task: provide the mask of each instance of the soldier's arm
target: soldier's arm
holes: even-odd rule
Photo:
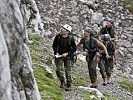
[[[98,41],[97,40],[97,44],[96,42],[97,46],[101,47],[106,55],[106,58],[109,58],[109,55],[106,48],[102,42]]]
[[[56,36],[53,42],[53,45],[52,45],[54,52],[54,54],[57,54],[57,36]]]
[[[117,63],[116,58],[116,51],[114,51],[113,56],[114,59],[113,60],[115,65],[116,65],[116,61]]]
[[[77,50],[84,51],[85,51],[85,49],[83,45],[84,44],[84,40],[83,37],[77,45]]]
[[[113,41],[117,40],[118,36],[117,35],[113,35],[113,37],[111,37],[112,42]]]
[[[116,60],[116,52],[115,50],[113,54],[114,60]]]
[[[77,49],[76,45],[75,40],[73,37],[72,40],[71,40],[73,52],[75,52]]]
[[[118,39],[118,35],[117,37],[115,30],[114,32],[114,29],[112,29],[112,33],[111,40],[114,41]]]

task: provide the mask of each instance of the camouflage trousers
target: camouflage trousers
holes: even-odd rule
[[[95,83],[97,80],[97,74],[96,67],[99,66],[100,70],[100,72],[102,76],[103,79],[106,78],[106,74],[105,69],[103,61],[104,62],[101,58],[98,64],[97,63],[93,61],[93,59],[88,58],[90,57],[86,57],[88,65],[89,73],[90,78],[91,82],[91,83]]]
[[[64,82],[65,80],[64,75],[65,77],[66,75],[67,86],[71,85],[71,61],[69,56],[64,58],[59,58],[55,59],[56,68],[56,72],[57,76],[61,82]],[[64,74],[65,71],[65,75]]]

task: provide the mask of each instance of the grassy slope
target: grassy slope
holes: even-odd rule
[[[126,76],[120,73],[117,75],[121,78],[120,79],[119,83],[121,87],[124,91],[133,92],[133,81],[129,80]]]

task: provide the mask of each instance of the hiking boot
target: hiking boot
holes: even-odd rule
[[[72,90],[71,87],[66,87],[65,90],[67,91],[71,91]]]
[[[89,87],[93,88],[97,88],[98,86],[98,81],[95,81],[95,83],[91,83],[93,84]]]
[[[106,86],[108,84],[104,82],[103,85],[104,86]]]
[[[97,88],[99,86],[95,86],[91,85],[90,88]]]
[[[64,81],[61,81],[60,88],[64,88],[64,83],[65,85]]]
[[[71,91],[71,83],[69,82],[68,81],[66,85],[68,86],[64,89],[67,91]]]
[[[103,86],[106,86],[107,84],[107,78],[104,78],[103,81],[104,81]]]
[[[108,75],[107,80],[107,84],[110,84],[111,83],[111,79]]]

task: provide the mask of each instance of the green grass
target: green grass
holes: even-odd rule
[[[51,76],[48,76],[44,69],[38,66],[38,68],[37,66],[34,70],[34,73],[36,78],[39,90],[40,91],[42,100],[63,100],[63,95],[62,91],[59,87],[59,85],[55,79],[51,78]]]
[[[119,82],[121,88],[129,92],[133,92],[133,81],[131,81],[124,75],[120,73],[118,75],[121,79]]]
[[[119,100],[119,98],[115,95],[111,96],[108,92],[104,92],[103,95],[105,96],[104,100]]]
[[[125,7],[126,5],[128,9],[132,14],[133,12],[133,1],[131,0],[122,0],[125,5]]]
[[[33,65],[34,69],[34,73],[37,83],[41,96],[41,100],[62,100],[64,99],[64,95],[62,90],[59,87],[59,83],[54,79],[52,75],[47,73],[43,67],[40,65],[44,65],[49,67],[50,69],[52,65],[52,59],[51,61],[52,53],[49,48],[45,48],[48,47],[50,47],[52,42],[50,42],[52,41],[46,38],[45,39],[40,36],[36,34],[36,35],[34,34],[29,36],[30,40],[34,41],[33,42],[31,46],[30,44],[30,49],[32,60]]]
[[[121,88],[129,92],[133,92],[133,81],[129,81],[128,79],[123,79],[120,83]]]

